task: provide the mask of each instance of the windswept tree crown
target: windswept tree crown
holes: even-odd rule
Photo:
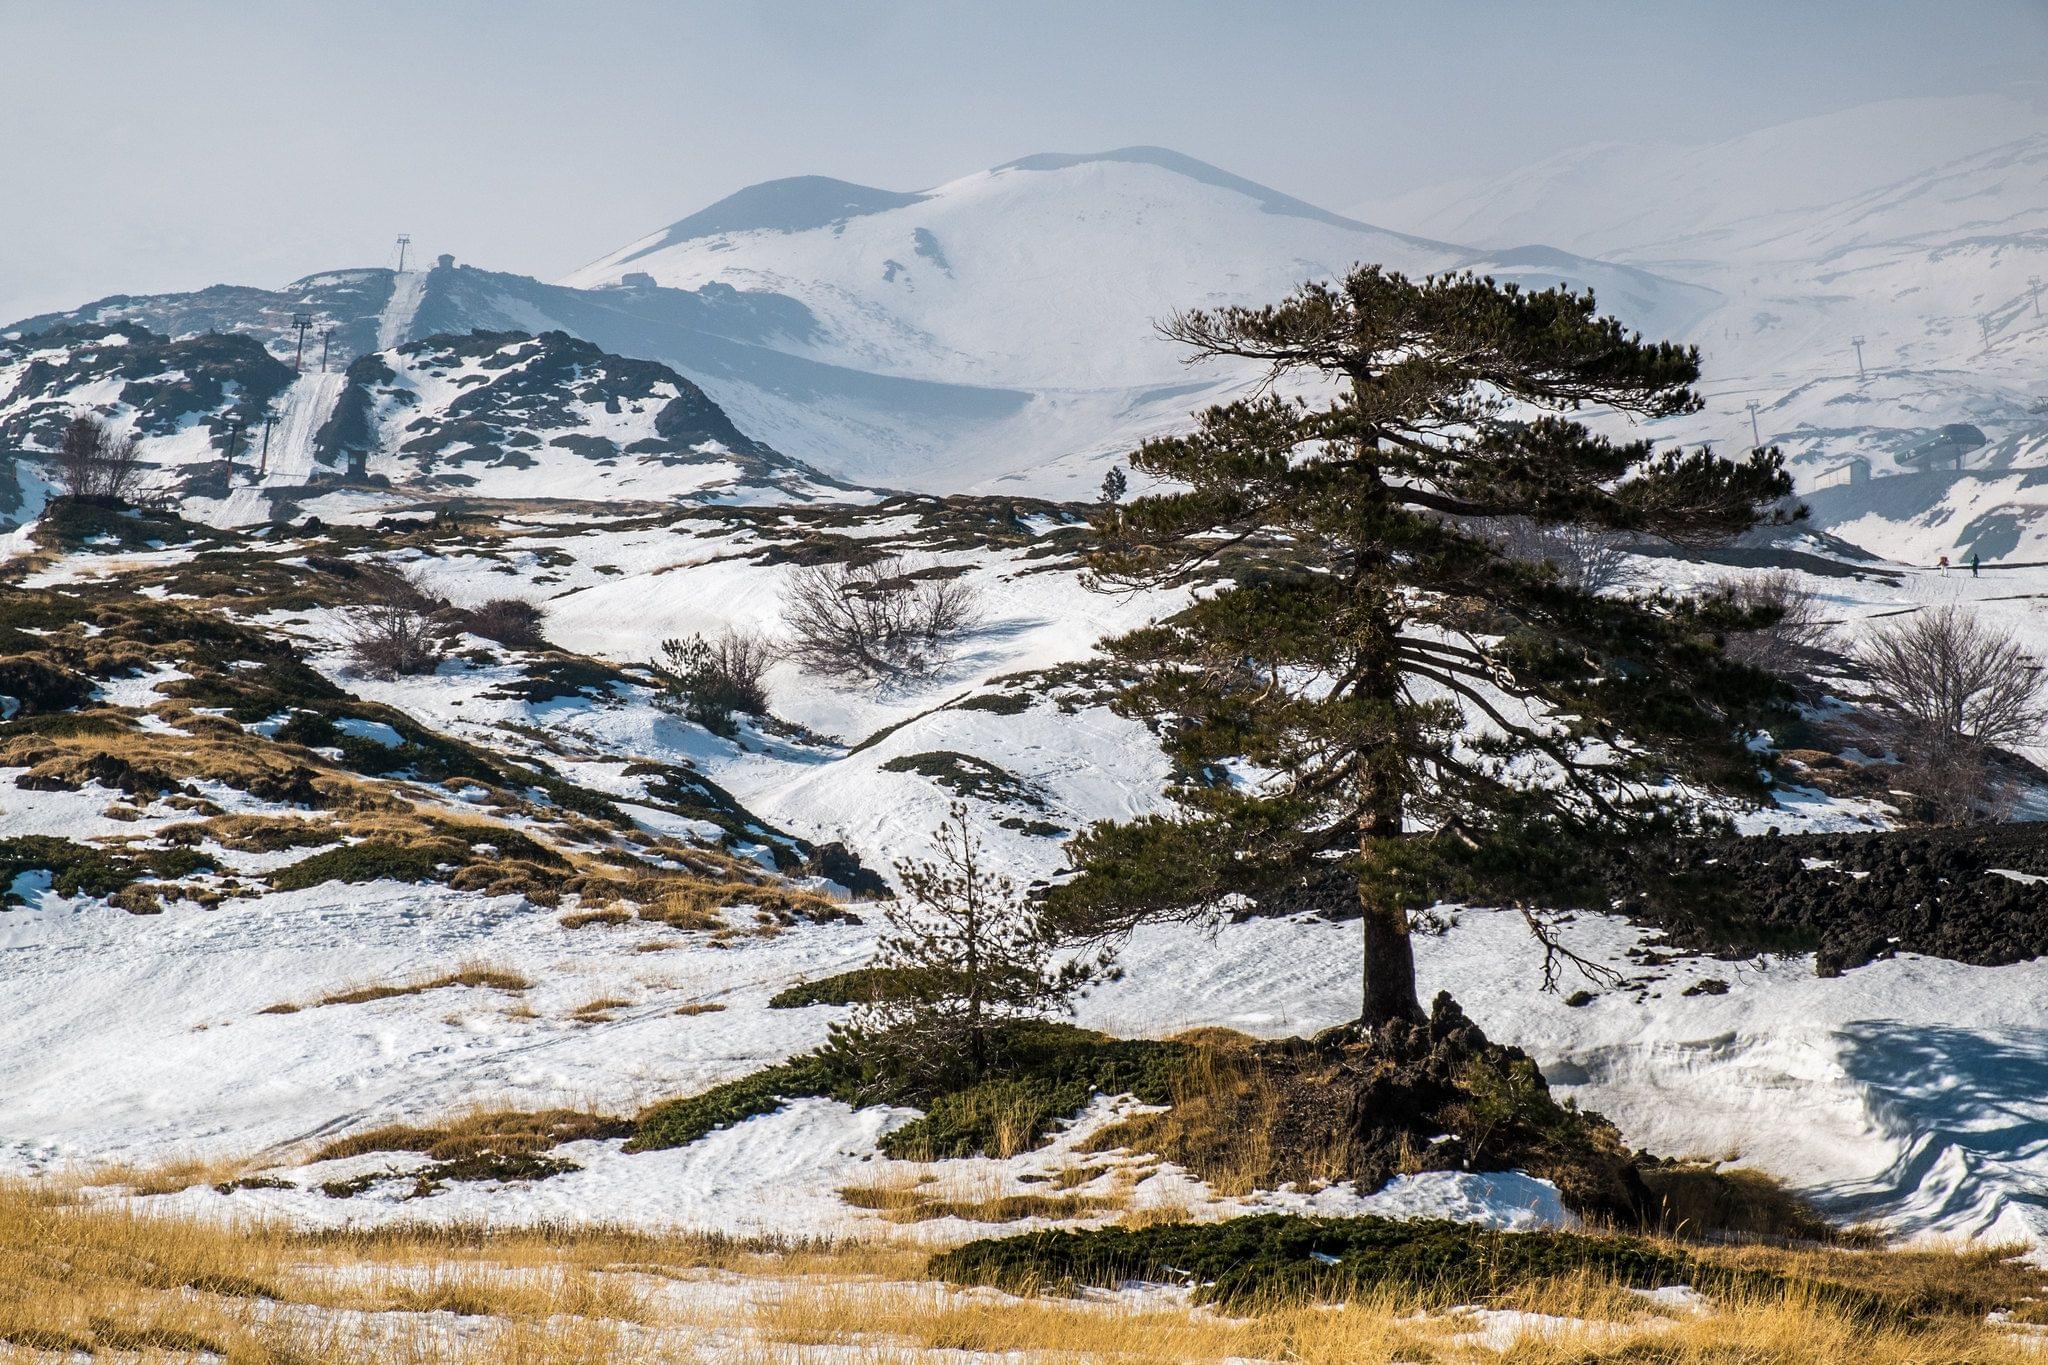
[[[1367,1017],[1415,1014],[1412,980],[1373,980],[1376,956],[1407,972],[1407,909],[1449,896],[1533,907],[1592,895],[1586,855],[1615,840],[1683,828],[1694,819],[1671,779],[1753,787],[1757,770],[1740,743],[1743,727],[1775,694],[1769,679],[1724,657],[1718,632],[1743,623],[1725,605],[1660,595],[1597,596],[1568,585],[1553,565],[1512,558],[1487,527],[1501,517],[1686,541],[1718,541],[1753,525],[1791,492],[1775,451],[1735,460],[1603,437],[1571,415],[1587,405],[1650,420],[1698,409],[1696,350],[1644,340],[1597,312],[1591,294],[1524,291],[1467,275],[1421,279],[1361,267],[1339,285],[1309,284],[1278,305],[1182,314],[1163,329],[1196,353],[1266,361],[1271,382],[1252,398],[1207,410],[1193,433],[1146,442],[1130,463],[1179,487],[1103,512],[1097,571],[1107,583],[1196,586],[1191,608],[1109,645],[1136,677],[1117,702],[1128,713],[1160,718],[1176,769],[1175,814],[1092,828],[1071,847],[1080,876],[1056,889],[1052,901],[1073,927],[1098,931],[1346,870],[1356,873],[1367,920]],[[1315,402],[1277,392],[1302,380],[1335,393]]]

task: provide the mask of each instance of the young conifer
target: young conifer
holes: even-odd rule
[[[902,895],[885,910],[890,929],[882,940],[876,964],[885,970],[890,987],[862,1009],[855,1022],[855,1032],[898,1059],[892,1070],[950,1069],[963,1059],[977,1078],[985,1073],[992,1059],[992,1040],[1006,1022],[1062,1010],[1073,992],[1095,976],[1105,959],[1057,961],[1054,933],[1038,909],[1021,899],[1011,879],[989,868],[985,850],[964,803],[955,802],[933,836],[935,859],[903,859],[895,867]]]

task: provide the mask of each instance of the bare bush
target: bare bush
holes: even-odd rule
[[[384,678],[432,673],[447,655],[443,629],[427,615],[410,607],[386,602],[357,608],[343,638],[354,669],[369,676]]]
[[[865,564],[835,563],[802,568],[793,575],[784,611],[793,639],[791,655],[808,668],[830,675],[851,678],[885,679],[931,674],[948,664],[961,637],[977,626],[981,615],[979,592],[963,579],[912,570],[899,559],[888,558]]]
[[[1907,765],[1907,787],[1927,800],[1942,820],[1963,823],[1987,808],[1995,811],[2004,794],[1992,771],[1993,750],[2036,740],[2048,720],[2041,663],[2008,635],[1955,607],[1925,610],[1874,634],[1857,653],[1875,694],[1892,717],[1892,742]]]
[[[371,566],[358,578],[360,601],[352,610],[343,642],[355,671],[372,677],[387,678],[432,673],[447,655],[446,629],[432,614],[445,605],[411,570]]]
[[[1833,629],[1824,617],[1819,596],[1791,572],[1782,570],[1755,574],[1722,586],[1717,593],[1722,600],[1745,614],[1766,622],[1753,628],[1729,632],[1725,653],[1741,662],[1777,675],[1795,677],[1809,670],[1817,655],[1833,643]]]
[[[472,634],[512,647],[539,648],[547,645],[543,630],[547,613],[543,606],[517,598],[496,598],[463,612],[463,626]]]
[[[117,435],[104,421],[89,413],[78,413],[65,427],[52,465],[57,484],[68,496],[124,500],[132,495],[142,472],[137,438]]]
[[[1548,563],[1557,570],[1560,581],[1580,591],[1596,594],[1622,585],[1629,577],[1628,557],[1622,537],[1577,525],[1548,525],[1521,517],[1495,518],[1484,525],[1485,534],[1510,558],[1533,564]]]
[[[711,640],[696,634],[687,639],[668,639],[662,643],[663,662],[656,666],[668,677],[668,686],[660,704],[720,734],[732,734],[734,715],[762,716],[769,710],[764,678],[776,659],[775,645],[763,634],[727,629]]]

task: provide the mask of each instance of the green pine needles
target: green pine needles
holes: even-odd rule
[[[1189,609],[1109,645],[1136,677],[1117,703],[1126,713],[1161,720],[1177,773],[1175,813],[1091,828],[1070,846],[1078,876],[1054,890],[1049,907],[1069,933],[1098,934],[1347,871],[1356,874],[1365,926],[1363,1021],[1418,1020],[1408,912],[1446,898],[1522,907],[1541,935],[1540,907],[1598,902],[1587,854],[1647,835],[1683,832],[1701,821],[1674,781],[1754,790],[1758,768],[1740,740],[1778,698],[1775,683],[1722,654],[1720,635],[1746,621],[1724,601],[1589,593],[1550,564],[1512,555],[1487,528],[1502,518],[1699,544],[1724,539],[1775,515],[1792,488],[1775,450],[1732,460],[1598,435],[1571,415],[1588,405],[1644,420],[1696,411],[1697,351],[1643,340],[1597,312],[1591,294],[1526,290],[1463,274],[1415,281],[1368,266],[1336,285],[1308,284],[1280,305],[1182,314],[1163,329],[1202,357],[1247,357],[1270,367],[1260,395],[1205,411],[1194,433],[1146,442],[1130,464],[1178,489],[1136,498],[1101,516],[1097,574],[1110,584],[1196,587]],[[1545,934],[1547,985],[1562,950]]]

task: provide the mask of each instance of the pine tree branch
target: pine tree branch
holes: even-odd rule
[[[1412,665],[1407,671],[1435,682],[1470,701],[1511,736],[1518,738],[1547,755],[1562,768],[1565,778],[1605,816],[1618,819],[1619,813],[1585,776],[1590,773],[1606,774],[1609,770],[1606,765],[1584,763],[1572,757],[1553,740],[1528,727],[1510,721],[1482,694],[1456,677]]]

